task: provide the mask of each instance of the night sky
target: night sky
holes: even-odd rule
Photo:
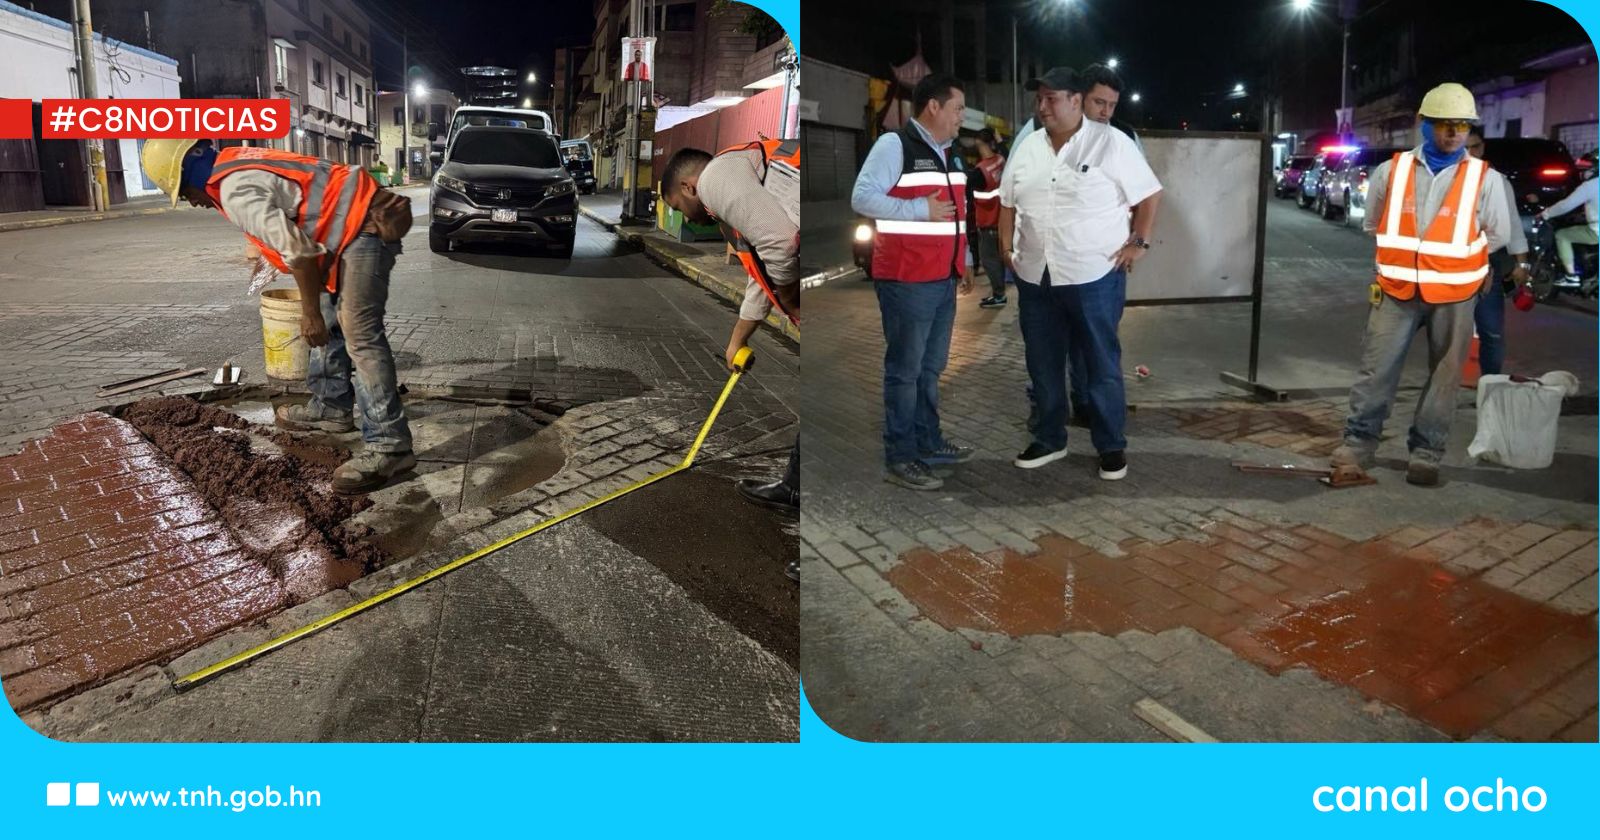
[[[431,67],[453,67],[479,65],[503,66],[517,69],[523,78],[530,69],[537,72],[539,95],[549,97],[555,48],[589,43],[593,33],[592,3],[587,0],[536,0],[516,2],[501,0],[369,0],[368,5],[376,5],[381,13],[374,16],[374,28],[389,31],[380,10],[395,9],[407,24],[415,23],[420,31],[412,31],[409,38],[421,42],[422,58]],[[386,90],[399,82],[400,46],[383,37],[373,38],[380,82]],[[524,82],[521,92],[526,95],[531,92]]]
[[[1015,12],[1023,48],[1053,64],[1080,67],[1115,56],[1127,84],[1118,116],[1147,127],[1176,128],[1183,119],[1203,123],[1202,102],[1218,108],[1216,97],[1242,82],[1252,87],[1270,78],[1286,99],[1330,115],[1338,103],[1340,28],[1334,0],[1317,0],[1314,9],[1298,15],[1287,0],[1016,0],[987,3],[990,29],[1001,29],[1005,60],[1009,63],[1010,15]],[[932,4],[910,0],[879,0],[870,4],[844,0],[805,0],[801,8],[805,55],[887,78],[889,65],[907,60],[914,52],[916,26],[907,9],[921,9],[925,59],[939,71]],[[1362,15],[1401,14],[1424,20],[1435,14],[1494,29],[1492,40],[1479,31],[1473,46],[1482,47],[1552,34],[1573,44],[1587,41],[1580,28],[1559,10],[1533,0],[1461,3],[1444,0],[1360,0],[1357,6]],[[1132,107],[1127,94],[1140,91],[1142,104]]]

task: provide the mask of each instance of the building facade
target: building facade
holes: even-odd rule
[[[419,94],[413,91],[410,98],[411,115],[409,121],[405,117],[406,96],[401,91],[385,91],[378,94],[378,158],[383,161],[394,175],[405,171],[408,182],[432,178],[434,169],[428,156],[431,152],[444,150],[450,123],[461,102],[451,90],[428,89]],[[408,147],[410,153],[408,162],[406,155]]]

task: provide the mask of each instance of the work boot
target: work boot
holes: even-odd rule
[[[286,430],[301,432],[322,431],[337,433],[346,433],[354,430],[353,415],[349,413],[324,416],[312,415],[306,405],[277,406],[274,413],[275,425]]]
[[[799,515],[799,492],[782,481],[765,483],[755,479],[740,479],[736,485],[739,493],[747,502],[772,509],[791,515]]]
[[[1439,484],[1439,467],[1436,462],[1414,456],[1409,461],[1406,477],[1407,483],[1417,486],[1431,487]]]
[[[334,470],[332,481],[333,490],[338,493],[348,495],[362,494],[381,488],[396,474],[414,468],[418,462],[411,451],[395,453],[363,450]]]
[[[1351,467],[1365,471],[1371,469],[1375,462],[1375,451],[1343,443],[1330,455],[1330,468],[1337,469],[1344,467]]]

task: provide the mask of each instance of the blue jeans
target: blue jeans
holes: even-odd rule
[[[1516,265],[1503,249],[1490,255],[1491,273],[1489,282],[1479,298],[1475,310],[1475,323],[1479,341],[1479,367],[1482,374],[1497,374],[1502,373],[1505,355],[1504,325],[1505,321],[1505,295],[1502,289],[1501,281]]]
[[[947,363],[955,311],[956,279],[921,283],[878,281],[874,284],[880,306],[886,344],[883,383],[885,415],[883,438],[887,465],[909,463],[944,446],[938,414],[938,381]]]
[[[1126,406],[1118,330],[1125,300],[1125,272],[1115,270],[1088,284],[1051,285],[1048,270],[1040,284],[1018,282],[1019,321],[1025,345],[1025,357],[1038,411],[1030,428],[1035,442],[1054,451],[1067,446],[1068,398],[1067,375],[1069,363],[1073,369],[1073,389],[1082,388],[1088,410],[1092,443],[1099,454],[1124,450]]]
[[[389,275],[401,246],[382,242],[375,234],[361,234],[343,253],[337,294],[321,294],[321,311],[329,333],[328,344],[310,351],[307,385],[313,396],[307,407],[313,417],[349,415],[357,404],[361,410],[363,439],[368,449],[381,452],[411,452],[412,438],[399,396],[396,369],[384,327],[384,314],[389,288]]]
[[[1444,454],[1455,407],[1462,364],[1469,352],[1473,320],[1481,295],[1450,304],[1428,304],[1418,296],[1402,302],[1384,293],[1371,309],[1365,332],[1358,380],[1352,388],[1344,437],[1346,445],[1368,452],[1376,451],[1384,423],[1391,411],[1407,353],[1416,334],[1426,329],[1430,371],[1408,435],[1408,449],[1414,457],[1438,464]]]

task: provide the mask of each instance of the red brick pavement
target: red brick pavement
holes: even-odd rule
[[[1450,532],[1407,527],[1358,544],[1312,526],[1277,528],[1219,511],[1214,525],[1192,538],[1157,544],[1135,539],[1119,546],[1128,554],[1113,559],[1065,537],[1044,536],[1037,553],[912,550],[886,576],[923,614],[948,628],[963,627],[1018,636],[1083,631],[1112,635],[1131,629],[1159,632],[1187,625],[1273,673],[1299,665],[1397,707],[1457,738],[1488,731],[1515,740],[1596,741],[1595,532],[1478,520]],[[1548,575],[1542,600],[1525,597],[1514,588]],[[1511,592],[1489,580],[1497,570],[1517,569]],[[1458,562],[1470,552],[1488,553],[1494,563]]]
[[[1240,401],[1232,401],[1202,408],[1154,408],[1140,413],[1141,422],[1156,428],[1164,427],[1189,437],[1233,443],[1246,442],[1312,456],[1327,457],[1340,444],[1345,420],[1345,408],[1339,403],[1324,401],[1298,403],[1292,408]]]
[[[0,459],[0,679],[11,705],[19,711],[192,647],[223,630],[262,616],[283,604],[283,584],[258,563],[249,560],[227,527],[163,454],[127,424],[98,412],[61,422],[45,439],[29,442],[20,453]]]

